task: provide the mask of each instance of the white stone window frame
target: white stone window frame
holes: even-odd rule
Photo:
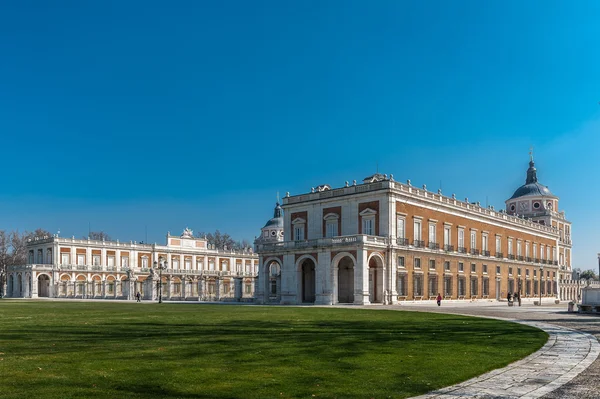
[[[396,228],[397,238],[401,239],[405,239],[406,237],[406,216],[404,215],[398,215],[397,218],[397,223]]]
[[[508,240],[508,255],[513,255],[513,238],[509,237]]]
[[[107,266],[110,267],[114,267],[115,265],[115,255],[108,255],[107,258]]]
[[[444,241],[443,245],[446,246],[452,245],[451,244],[452,240],[451,239],[451,224],[447,223],[444,223],[444,235],[443,239]]]
[[[413,225],[413,238],[416,242],[416,240],[421,241],[422,239],[422,219],[423,218],[414,216]]]
[[[458,272],[460,273],[464,273],[464,262],[458,262]]]
[[[521,240],[517,240],[517,256],[522,256],[522,242]]]
[[[93,254],[92,257],[92,265],[95,266],[100,266],[101,259],[101,255],[97,254]]]
[[[368,208],[359,213],[361,218],[362,234],[369,235],[377,235],[376,226],[376,219],[377,211],[370,208]]]
[[[465,229],[460,227],[458,229],[458,247],[463,248],[465,248]]]
[[[482,235],[482,251],[489,251],[489,234],[486,232],[482,232],[481,237]]]
[[[477,242],[477,231],[473,229],[471,229],[470,234],[470,249],[477,249],[476,240]]]
[[[328,238],[336,237],[340,235],[338,228],[340,217],[337,213],[329,213],[324,216],[325,224],[325,236]]]
[[[144,268],[148,268],[149,266],[149,260],[148,256],[144,255],[141,258],[141,267]]]
[[[495,248],[496,253],[501,253],[502,251],[502,238],[500,235],[496,235],[495,237],[496,245],[495,243],[496,250]]]
[[[66,252],[62,252],[61,255],[61,264],[65,265],[69,265],[71,263],[70,258],[70,253]]]
[[[306,220],[302,218],[297,218],[292,221],[293,231],[294,236],[293,239],[295,241],[302,241],[306,239],[305,234],[306,224]]]
[[[124,267],[129,267],[129,256],[121,256],[121,266]]]
[[[428,224],[428,237],[429,243],[437,243],[436,224],[437,223],[433,221],[429,221]]]
[[[77,261],[77,265],[81,265],[79,266],[85,265],[85,259],[86,255],[84,254],[77,254],[76,257]]]

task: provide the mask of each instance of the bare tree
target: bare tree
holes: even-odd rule
[[[91,231],[88,236],[90,240],[107,241],[112,241],[111,237],[106,233],[102,231]],[[88,237],[83,237],[86,238]]]
[[[38,229],[33,232],[26,232],[20,233],[18,230],[9,232],[0,229],[0,297],[4,295],[4,284],[8,266],[23,265],[27,263],[27,252],[26,247],[27,243],[30,239],[51,237],[51,234],[47,231],[42,229]]]
[[[229,234],[222,234],[218,229],[213,233],[209,233],[199,232],[196,236],[203,238],[205,237],[210,245],[214,245],[218,249],[232,249],[235,247],[236,243]]]

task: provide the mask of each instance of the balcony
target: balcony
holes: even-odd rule
[[[444,250],[448,252],[452,252],[454,251],[454,247],[455,246],[446,244],[445,246],[444,244]]]
[[[496,258],[502,259],[503,257],[503,253],[501,252],[496,252]]]
[[[440,248],[438,243],[434,242],[429,242],[428,244],[428,248],[432,250],[439,250],[439,248]]]
[[[526,262],[532,262],[533,259],[530,257],[526,257]]]
[[[490,255],[490,251],[488,250],[483,250],[482,252],[483,256],[489,257]]]
[[[397,245],[404,246],[408,246],[409,244],[409,240],[406,238],[397,238]]]
[[[458,252],[461,253],[466,254],[467,252],[467,248],[465,247],[460,247],[459,245],[458,250]]]
[[[534,258],[534,262],[536,263],[540,263],[540,259],[538,258]]]
[[[518,255],[517,258],[519,261],[524,261],[524,257],[520,255]]]
[[[473,255],[479,255],[480,253],[481,252],[477,249],[472,248],[470,251],[470,254]]]
[[[417,248],[423,248],[425,246],[425,242],[422,240],[413,240],[413,246]]]
[[[515,255],[513,254],[509,254],[508,257],[508,259],[513,260],[515,260]]]
[[[543,259],[541,259],[541,263],[543,264],[547,264],[547,260]]]

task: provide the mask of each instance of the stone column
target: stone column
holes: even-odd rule
[[[333,281],[333,275],[331,263],[331,253],[328,249],[327,251],[318,252],[318,264],[316,265],[315,276],[316,279],[315,284],[315,304],[326,305],[333,305],[333,285],[335,284]]]
[[[215,280],[215,300],[218,301],[220,300],[220,279],[218,276]]]
[[[354,283],[355,294],[354,299],[354,304],[370,304],[369,295],[369,280],[368,257],[367,250],[361,246],[357,248],[357,263],[355,268]]]

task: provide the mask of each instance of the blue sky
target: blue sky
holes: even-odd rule
[[[597,150],[600,146],[600,3],[596,1],[413,2],[403,1],[216,1],[162,2],[148,1],[44,2],[0,2],[0,128],[3,180],[0,192],[0,229],[32,230],[39,227],[68,236],[86,236],[89,226],[123,240],[163,241],[167,230],[178,234],[186,225],[198,232],[219,229],[238,239],[252,240],[272,214],[277,192],[300,194],[321,183],[339,186],[379,171],[436,190],[500,207],[525,180],[529,147],[533,145],[539,180],[561,198],[560,206],[573,223],[575,267],[597,270],[599,199]]]

